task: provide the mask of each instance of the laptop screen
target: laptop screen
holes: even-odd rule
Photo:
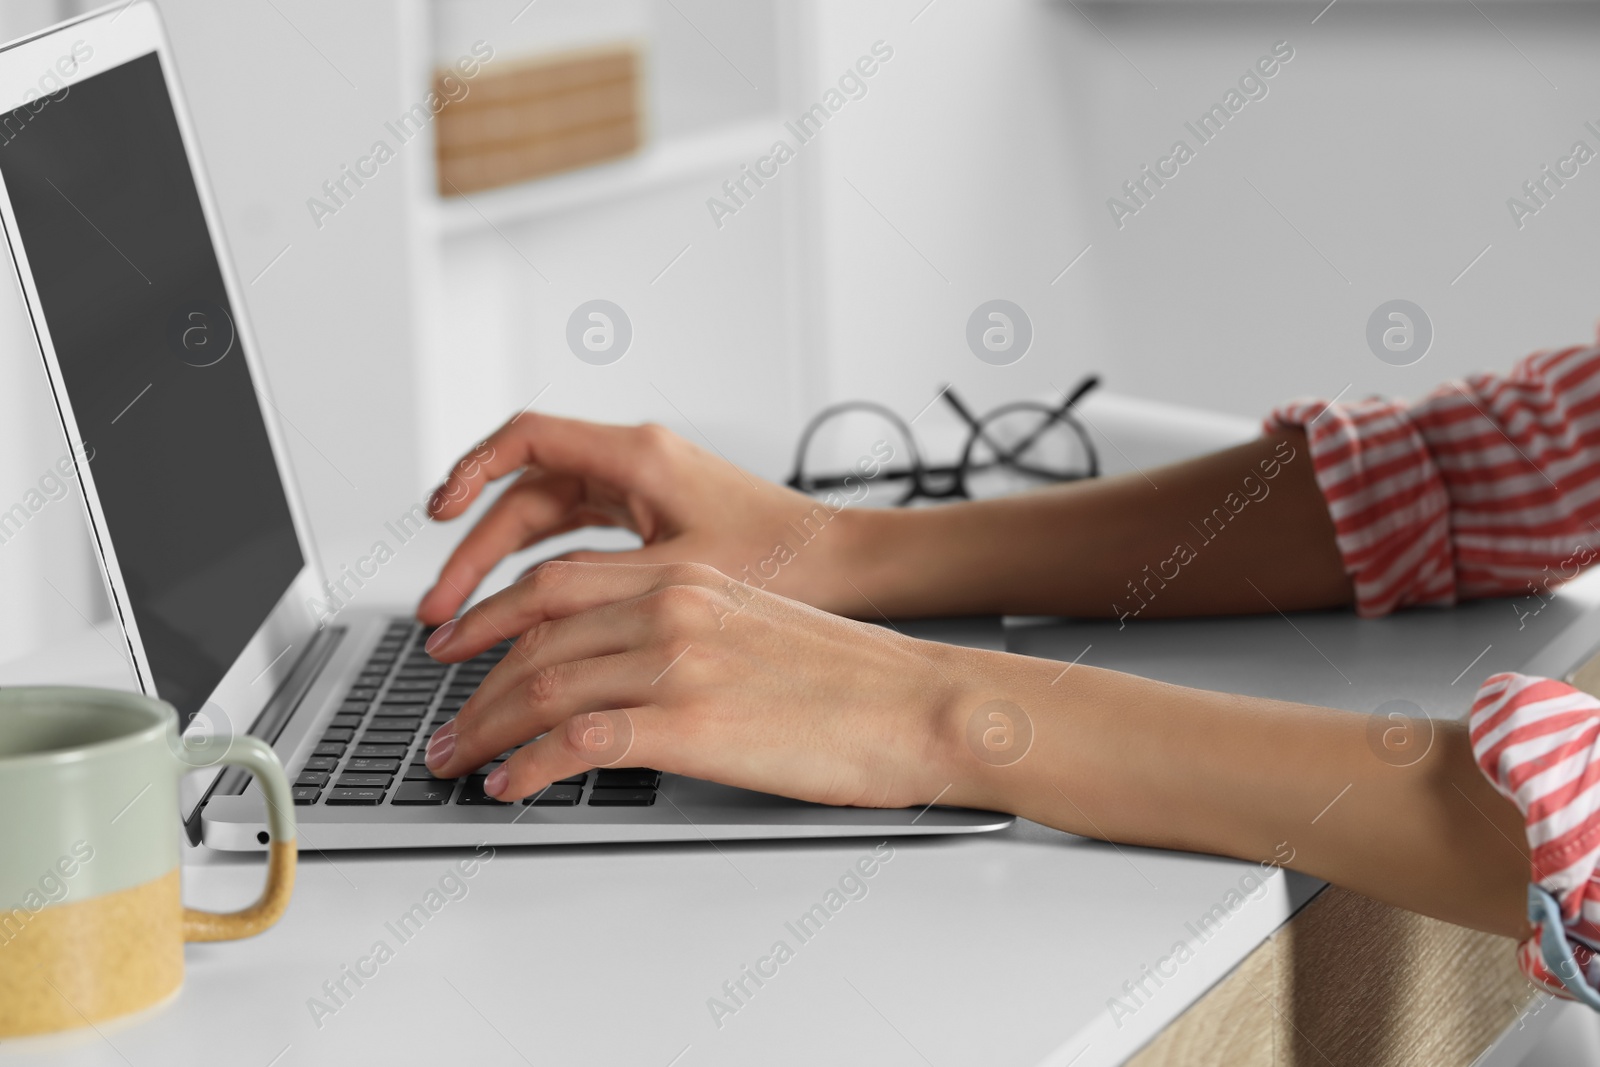
[[[157,54],[151,52],[0,117],[0,165],[47,324],[82,438],[72,449],[91,469],[109,535],[158,694],[178,708],[183,726],[200,709],[305,563],[260,410]]]

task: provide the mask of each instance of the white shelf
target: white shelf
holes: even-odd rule
[[[781,116],[771,115],[758,119],[722,126],[704,133],[684,135],[649,144],[633,156],[495,190],[469,194],[468,198],[435,196],[433,212],[436,231],[443,236],[477,233],[492,225],[521,222],[556,212],[632,195],[707,174],[732,176],[741,164],[752,162],[784,134]]]

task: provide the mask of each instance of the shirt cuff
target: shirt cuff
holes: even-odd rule
[[[1572,1000],[1556,969],[1600,991],[1600,883],[1596,879],[1596,866],[1600,859],[1600,700],[1555,680],[1505,672],[1488,678],[1479,689],[1470,716],[1470,733],[1476,762],[1489,781],[1523,813],[1530,852],[1532,882],[1552,896],[1560,907],[1563,940],[1572,960],[1548,959],[1541,949],[1542,926],[1536,923],[1531,937],[1520,944],[1516,955],[1523,973],[1546,991]]]
[[[1335,526],[1337,545],[1355,588],[1357,614],[1372,618],[1409,606],[1452,606],[1457,600],[1453,551],[1449,535],[1449,497],[1443,480],[1424,439],[1402,403],[1374,399],[1335,406],[1319,400],[1299,401],[1275,409],[1263,425],[1268,434],[1299,428],[1307,437],[1317,481]]]

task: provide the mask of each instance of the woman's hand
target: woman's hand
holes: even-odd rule
[[[428,766],[442,778],[469,773],[507,750],[523,746],[486,780],[486,791],[504,801],[522,798],[592,766],[643,766],[826,804],[893,807],[930,804],[974,763],[964,744],[967,713],[982,703],[973,666],[962,659],[980,653],[910,639],[891,630],[846,619],[746,586],[703,564],[627,565],[552,561],[435,632],[427,648],[441,662],[463,661],[516,634],[515,644],[452,722],[440,728],[428,745]]]
[[[512,801],[592,766],[643,766],[818,803],[917,808],[934,802],[1008,812],[1074,833],[1127,843],[1230,855],[1270,868],[1286,864],[1386,902],[1482,930],[1526,937],[1527,858],[1520,814],[1477,770],[1466,727],[1448,721],[1432,727],[1432,744],[1416,762],[1399,767],[1373,747],[1371,716],[1178,687],[1096,668],[918,641],[750,588],[706,566],[551,562],[434,633],[429,650],[438,660],[460,662],[516,634],[515,644],[458,715],[429,742],[428,766],[443,778],[463,775],[516,748],[484,785],[491,796]]]
[[[489,482],[520,472],[457,547],[417,609],[420,620],[434,626],[454,616],[481,581],[504,557],[557,535],[588,526],[625,527],[640,536],[644,547],[623,553],[572,552],[571,560],[639,563],[704,562],[742,581],[834,611],[859,614],[868,610],[850,575],[864,581],[851,558],[861,545],[860,514],[838,509],[865,494],[865,481],[842,493],[834,508],[758,478],[656,425],[621,427],[526,413],[514,418],[458,463],[428,502],[429,515],[442,522],[461,515]]]

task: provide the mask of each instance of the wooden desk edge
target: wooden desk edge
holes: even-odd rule
[[[1430,919],[1330,886],[1127,1063],[1133,1067],[1469,1067],[1524,1010],[1537,992],[1515,966],[1514,941]]]

